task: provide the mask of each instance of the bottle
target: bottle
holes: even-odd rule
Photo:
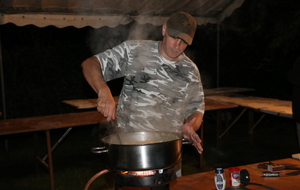
[[[230,186],[234,188],[236,188],[240,186],[240,168],[238,167],[232,167],[228,168],[228,169],[230,173]]]
[[[224,190],[226,186],[226,181],[224,171],[222,168],[217,168],[215,171],[215,178],[214,176],[215,185],[217,189],[218,190]]]

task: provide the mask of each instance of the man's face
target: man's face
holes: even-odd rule
[[[181,39],[176,37],[177,36],[169,36],[167,32],[167,28],[165,24],[162,29],[162,34],[164,37],[161,44],[161,53],[163,57],[171,61],[177,61],[181,59],[182,54],[188,45],[186,42]]]

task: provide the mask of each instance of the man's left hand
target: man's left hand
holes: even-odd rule
[[[197,133],[195,131],[193,127],[194,124],[195,126],[196,118],[191,119],[189,122],[188,122],[183,125],[183,136],[191,141],[193,146],[197,149],[197,150],[200,155],[203,151],[203,148],[201,144],[202,141],[201,140]]]

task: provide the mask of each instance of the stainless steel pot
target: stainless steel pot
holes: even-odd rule
[[[181,156],[182,150],[181,151],[183,141],[181,133],[169,132],[153,131],[155,132],[142,132],[122,133],[108,136],[103,138],[102,140],[106,147],[96,147],[92,149],[92,152],[97,153],[108,153],[108,163],[110,168],[114,170],[137,171],[147,170],[162,169],[172,167],[181,162],[182,158]]]

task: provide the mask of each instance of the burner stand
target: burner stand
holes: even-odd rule
[[[176,173],[174,168],[164,169],[162,173],[157,173],[153,175],[145,176],[136,176],[123,174],[117,171],[115,177],[115,190],[119,190],[119,188],[124,187],[148,187],[152,190],[169,190],[169,183],[173,181],[177,178]]]

